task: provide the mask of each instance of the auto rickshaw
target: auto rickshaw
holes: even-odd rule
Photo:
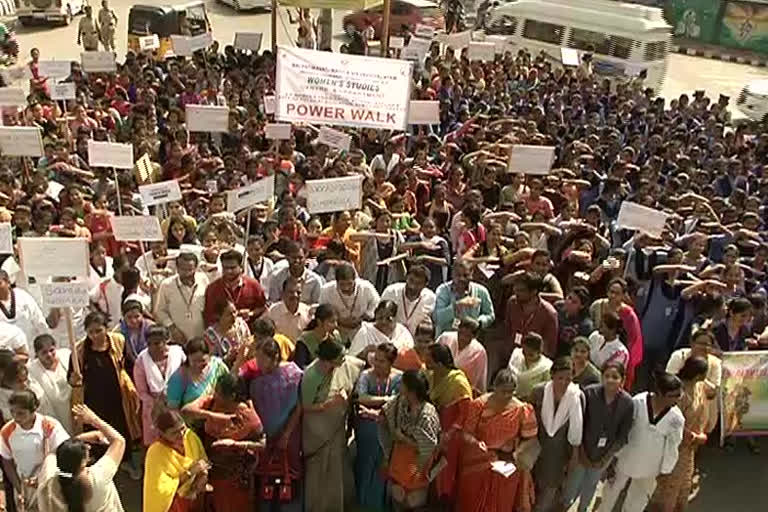
[[[140,49],[139,38],[156,34],[159,41],[159,48],[153,51],[155,59],[162,60],[168,52],[173,50],[171,39],[171,35],[180,35],[185,34],[195,36],[212,31],[204,2],[198,1],[184,4],[159,6],[153,5],[135,5],[130,8],[128,22],[128,49],[138,53]]]

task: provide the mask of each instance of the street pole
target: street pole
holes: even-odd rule
[[[271,44],[273,55],[276,55],[277,45],[277,27],[278,5],[277,0],[272,0],[271,3],[272,7],[271,16]]]
[[[381,52],[381,56],[386,58],[388,56],[389,42],[390,23],[391,11],[391,0],[384,0],[383,11],[383,18],[380,39]]]

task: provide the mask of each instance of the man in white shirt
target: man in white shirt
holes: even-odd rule
[[[366,280],[357,277],[354,269],[349,263],[336,268],[336,281],[324,284],[320,294],[319,303],[333,306],[338,316],[338,324],[340,333],[344,342],[349,343],[359,329],[363,320],[369,321],[373,320],[376,307],[380,301],[380,297],[373,284]]]
[[[10,278],[5,271],[0,270],[0,322],[14,325],[22,331],[28,340],[34,339],[37,335],[48,333],[49,329],[42,311],[39,305],[29,293],[19,288],[11,288]]]
[[[205,329],[203,314],[205,303],[205,293],[208,283],[207,277],[202,272],[197,272],[198,264],[198,257],[193,253],[182,252],[176,259],[176,266],[178,274],[163,280],[159,287],[156,298],[155,316],[158,323],[167,327],[171,333],[172,339],[183,346],[189,339],[202,336]]]
[[[73,429],[71,409],[71,387],[67,379],[71,350],[67,348],[57,348],[55,339],[49,335],[40,335],[34,341],[34,349],[36,357],[28,363],[29,378],[37,383],[44,394],[52,416],[58,420],[68,432],[73,433]]]
[[[324,283],[324,279],[314,272],[306,268],[306,259],[304,251],[299,245],[292,242],[286,245],[285,254],[285,262],[278,262],[269,278],[268,301],[274,303],[281,300],[284,282],[291,276],[301,283],[300,292],[300,300],[307,304],[317,304],[319,300],[321,289]]]
[[[150,251],[143,254],[136,259],[134,267],[138,268],[142,278],[145,281],[154,279],[158,281],[173,275],[176,271],[174,265],[173,260],[169,260],[168,250],[165,242],[152,242],[150,246]]]
[[[7,349],[13,352],[17,357],[26,361],[29,357],[29,347],[28,340],[24,332],[15,325],[3,322],[0,322],[0,349]]]
[[[381,296],[381,300],[390,300],[398,306],[395,319],[398,323],[402,324],[414,335],[419,324],[431,318],[435,303],[435,293],[427,287],[429,280],[429,271],[424,265],[414,265],[407,271],[405,283],[394,283],[386,287]]]
[[[289,338],[295,343],[311,319],[311,307],[307,304],[300,302],[299,282],[294,278],[290,276],[285,282],[281,301],[274,304],[268,309],[268,317],[272,320],[275,325],[275,331]]]
[[[249,238],[247,244],[247,259],[245,267],[245,275],[253,278],[259,281],[264,290],[269,290],[269,279],[273,271],[274,265],[271,259],[264,257],[264,238],[260,235],[256,235]]]

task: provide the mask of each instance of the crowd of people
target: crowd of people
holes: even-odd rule
[[[64,103],[50,100],[51,80],[39,74],[40,51],[32,50],[29,105],[3,111],[3,124],[38,126],[45,140],[43,158],[3,158],[0,168],[0,217],[17,237],[83,237],[90,244],[89,308],[46,308],[40,297],[40,278],[26,273],[16,255],[5,255],[0,276],[0,442],[7,511],[123,511],[113,478],[119,470],[143,484],[143,510],[151,512],[234,510],[333,512],[345,510],[454,510],[462,512],[589,510],[600,481],[604,481],[599,512],[611,512],[629,480],[623,511],[683,511],[692,492],[696,450],[717,427],[722,352],[752,350],[768,344],[766,211],[768,134],[731,124],[726,96],[713,103],[702,90],[667,102],[638,77],[610,81],[594,74],[588,59],[580,68],[565,68],[542,55],[508,52],[492,62],[475,62],[436,43],[414,70],[412,99],[440,101],[440,123],[399,132],[344,128],[353,138],[348,153],[317,143],[317,127],[295,123],[290,140],[266,139],[264,97],[274,92],[275,56],[214,46],[191,57],[155,61],[149,53],[128,53],[115,74],[85,73],[77,61],[70,68],[78,99]],[[306,209],[306,180],[363,175],[361,208],[314,216]],[[89,139],[132,143],[137,159],[146,153],[152,162],[152,176],[88,166]],[[117,215],[159,215],[165,240],[147,244],[116,242],[109,220]],[[557,161],[548,176],[529,176],[507,168],[508,153],[515,144],[554,145]],[[615,220],[625,199],[669,213],[662,237],[620,229]],[[188,133],[183,112],[189,103],[229,106],[228,133]],[[227,212],[226,192],[265,177],[275,178],[275,199],[238,214]],[[179,180],[184,199],[148,209],[136,191],[142,180]]]

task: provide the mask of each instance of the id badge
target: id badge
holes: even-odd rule
[[[520,333],[516,333],[514,339],[514,345],[516,346],[520,346],[522,342],[522,336]]]
[[[453,330],[457,330],[460,323],[460,319],[455,317],[452,323],[452,328]]]
[[[604,448],[607,444],[607,439],[606,437],[603,437],[599,438],[597,446],[599,448]]]

